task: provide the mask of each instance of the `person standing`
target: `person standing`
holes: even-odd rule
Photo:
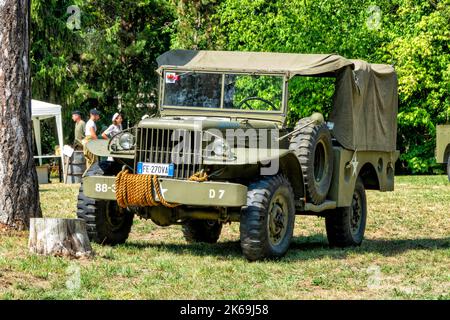
[[[102,133],[102,137],[105,139],[110,139],[114,136],[121,132],[123,130],[122,126],[123,118],[121,114],[119,113],[115,113],[112,118],[112,124]]]
[[[97,128],[96,123],[100,118],[100,112],[95,109],[91,109],[90,112],[90,117],[85,127],[85,139],[90,140],[96,140],[98,139],[97,132],[96,134]]]
[[[96,140],[98,139],[97,132],[96,134],[97,129],[96,122],[100,119],[100,115],[99,111],[95,109],[91,109],[90,112],[90,117],[85,127],[85,137],[83,140],[83,145],[84,149],[83,149],[86,160],[86,166],[88,170],[97,160],[98,162],[97,156],[90,152],[86,146],[89,141],[92,140]]]
[[[86,123],[82,120],[82,116],[80,111],[76,110],[72,112],[72,120],[73,120],[75,124],[74,135],[74,140],[73,145],[75,150],[79,150],[83,148],[82,142],[85,136],[85,129]]]

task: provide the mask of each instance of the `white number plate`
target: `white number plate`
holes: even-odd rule
[[[162,176],[166,176],[173,177],[174,173],[174,164],[160,164],[156,163],[138,162],[137,169],[137,173],[140,174],[148,174]]]

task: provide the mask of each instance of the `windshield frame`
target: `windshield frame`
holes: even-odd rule
[[[286,116],[288,92],[288,83],[289,79],[287,75],[283,73],[253,72],[238,71],[232,70],[193,70],[185,68],[181,69],[175,68],[165,68],[161,70],[159,84],[159,106],[161,112],[166,111],[172,115],[189,113],[190,114],[212,113],[213,114],[228,116],[231,114],[240,114],[244,117],[248,117],[251,118],[253,114],[258,118],[271,115],[278,118],[279,116],[282,122]],[[224,108],[225,78],[226,74],[248,75],[269,76],[275,76],[282,79],[282,96],[280,109],[275,111],[263,110],[254,110],[242,109]],[[163,103],[165,91],[165,85],[164,78],[166,72],[175,72],[180,73],[185,72],[218,74],[222,75],[221,82],[221,95],[220,106],[216,108],[195,107],[189,106],[178,106],[164,105]]]

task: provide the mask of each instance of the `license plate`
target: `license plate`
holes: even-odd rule
[[[173,177],[174,173],[174,164],[162,164],[156,163],[138,162],[137,169],[137,173],[140,174],[149,174],[153,175],[164,176]]]

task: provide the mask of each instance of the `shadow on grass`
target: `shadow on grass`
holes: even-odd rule
[[[227,260],[231,258],[242,258],[242,255],[239,241],[234,241],[220,242],[215,244],[197,243],[174,243],[166,242],[154,243],[143,241],[129,241],[120,246],[125,248],[140,249],[147,249],[149,248],[161,251],[171,252],[177,254],[187,254],[199,256],[209,256],[222,257]]]
[[[437,239],[426,238],[410,239],[365,239],[360,247],[338,248],[333,248],[329,247],[326,237],[319,235],[308,236],[310,237],[295,238],[291,244],[290,249],[287,255],[287,259],[312,259],[326,257],[341,259],[346,257],[350,254],[365,254],[369,253],[380,254],[384,256],[394,256],[410,250],[434,250],[450,248],[450,237]]]
[[[450,237],[438,239],[418,238],[420,239],[366,239],[360,247],[354,247],[342,249],[338,248],[329,248],[326,237],[320,234],[304,237],[296,237],[291,244],[287,254],[283,260],[299,260],[316,259],[324,257],[329,257],[337,259],[341,259],[345,258],[350,254],[360,254],[373,253],[380,254],[384,256],[394,256],[410,250],[434,250],[450,248]],[[220,242],[216,244],[192,243],[155,243],[139,241],[135,242],[131,241],[123,245],[124,248],[141,249],[153,248],[161,251],[171,252],[177,254],[187,254],[199,256],[214,256],[226,260],[243,258],[239,241],[234,241]]]

